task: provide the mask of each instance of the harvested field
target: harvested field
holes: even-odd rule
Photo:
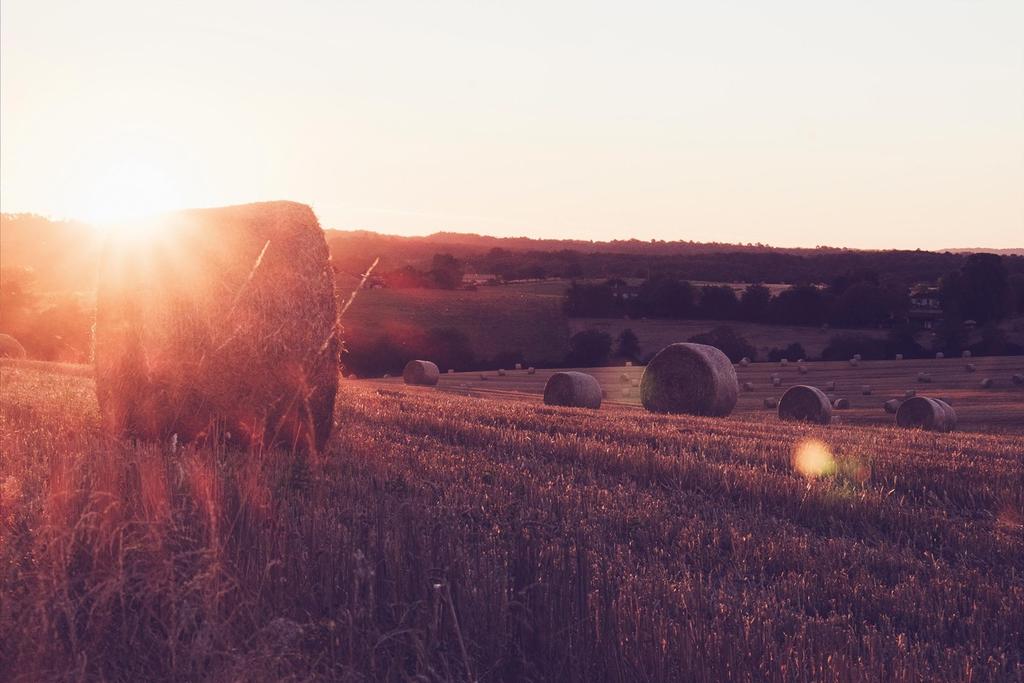
[[[814,427],[734,415],[728,419],[654,415],[612,405],[599,412],[457,396],[430,388],[347,381],[338,403],[339,428],[322,459],[298,461],[286,454],[133,447],[103,437],[90,378],[7,362],[0,397],[0,667],[17,679],[244,679],[256,672],[269,679],[682,680],[1015,680],[1024,675],[1024,577],[1018,567],[1024,548],[1024,440],[1021,436],[926,432],[855,426]]]
[[[821,388],[832,398],[846,398],[851,406],[833,417],[833,424],[892,425],[895,419],[882,408],[885,400],[904,397],[906,390],[916,390],[919,394],[948,399],[956,410],[959,430],[1014,433],[1024,433],[1024,386],[1011,382],[1012,374],[1024,372],[1024,357],[985,357],[972,359],[980,373],[1002,380],[986,390],[974,375],[964,372],[962,360],[958,358],[892,361],[863,361],[853,368],[845,361],[792,363],[782,368],[776,363],[753,363],[745,367],[735,366],[741,388],[733,416],[775,420],[777,416],[764,408],[764,398],[779,398],[785,389],[793,385],[807,384]],[[494,395],[538,401],[551,370],[538,369],[535,375],[528,376],[525,371],[509,371],[506,377],[491,377],[493,382],[479,382],[474,373],[459,373],[443,376],[439,385],[440,390],[477,395]],[[640,379],[644,367],[581,368],[594,376],[608,393],[608,402],[640,407],[640,396],[622,397],[617,388],[627,379]],[[927,372],[933,378],[930,384],[918,384],[918,372]],[[772,375],[781,376],[781,389],[772,386]],[[870,385],[871,395],[863,395],[862,387]],[[801,374],[797,367],[807,367],[807,374]],[[828,388],[833,379],[836,383],[834,391]]]

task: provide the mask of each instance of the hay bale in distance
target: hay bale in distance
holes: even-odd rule
[[[531,367],[528,368],[527,373],[530,375],[532,375],[536,373],[536,368],[531,366]]]
[[[766,409],[773,409],[777,408],[779,403],[778,400],[772,397],[768,397],[763,400],[763,404]]]
[[[833,408],[838,409],[848,409],[850,406],[849,400],[841,397],[842,398],[837,398],[832,402]]]
[[[1011,380],[1014,385],[1024,385],[1024,374],[1016,373],[1012,375]]]
[[[625,363],[625,366],[628,367],[632,367],[633,365],[633,361],[628,361],[628,359]]]
[[[440,373],[436,364],[431,361],[425,360],[412,360],[407,363],[403,371],[403,378],[406,385],[433,386],[439,382]]]
[[[932,380],[932,376],[928,373],[923,372],[919,372],[917,376],[917,381],[921,383],[930,383]]]
[[[804,385],[795,385],[787,390],[778,404],[778,414],[780,419],[788,421],[803,421],[821,424],[829,424],[832,417],[832,405],[825,393],[816,387]]]
[[[743,357],[739,362],[740,366],[746,367],[750,365],[751,361],[749,357]]]
[[[972,363],[969,363],[965,364],[965,371],[969,373],[973,373],[976,372],[976,365]]]
[[[938,359],[942,359],[945,357],[943,352],[936,352],[935,354],[935,358]]]
[[[871,395],[872,393],[872,389],[870,385],[863,385],[861,388],[861,394],[865,396]]]
[[[904,358],[904,354],[900,353],[896,353],[898,354],[895,354],[895,360],[900,361],[902,361]]]
[[[21,343],[17,339],[10,335],[6,334],[0,334],[0,358],[24,359],[27,358],[27,352]]]
[[[836,391],[836,388],[837,384],[835,380],[832,380],[825,385],[825,391],[828,391],[832,392]]]
[[[639,387],[640,383],[640,379],[631,379],[630,382],[630,386],[635,387]]]
[[[982,388],[987,389],[994,387],[994,381],[991,377],[987,377],[982,380],[980,384]]]
[[[630,376],[626,373],[621,373],[619,378],[621,383],[625,384],[630,382]]]
[[[857,353],[859,354],[854,354],[852,358],[858,362],[862,360],[862,358],[861,354]]]
[[[962,358],[971,358],[973,353],[969,350],[965,350],[961,353]]]
[[[788,365],[788,359],[785,358],[781,358],[779,362],[780,366],[784,367]]]
[[[447,369],[447,374],[454,374],[455,372],[456,371],[452,368],[448,368],[450,369]]]
[[[498,369],[497,372],[497,376],[503,377],[506,376],[506,371],[503,369]]]
[[[860,361],[859,358],[854,357],[849,360],[849,365],[853,367],[857,367],[858,366]]]
[[[916,390],[910,389],[909,389],[904,392],[904,399],[910,398],[916,396]]]
[[[903,402],[899,407],[896,414],[896,423],[899,427],[908,428],[918,428],[930,431],[948,432],[954,430],[956,426],[956,414],[953,408],[942,400],[922,396],[911,398]]]
[[[515,367],[514,365],[515,370],[522,370],[523,368],[522,364],[520,363],[515,363]]]
[[[754,391],[754,386],[752,382],[748,381],[743,381],[742,386],[743,390],[749,392]]]
[[[547,381],[544,392],[544,403],[548,405],[591,408],[595,409],[600,407],[603,394],[601,387],[594,377],[585,373],[574,371],[566,371],[553,373]]]
[[[901,402],[900,400],[896,399],[889,399],[883,403],[883,408],[885,412],[891,414],[895,414],[897,411]]]
[[[771,377],[771,380],[772,386],[776,387],[780,387],[781,385],[781,377],[773,374]]]
[[[808,367],[802,364],[798,366],[798,370],[799,374],[807,374],[808,372]]]
[[[641,380],[640,391],[642,404],[648,410],[655,412],[678,413],[713,416],[724,416],[730,414],[737,402],[739,387],[735,369],[725,354],[715,347],[693,343],[674,343],[662,349],[645,368]]]
[[[103,248],[97,285],[95,331],[95,373],[98,404],[108,432],[146,439],[162,439],[176,433],[179,440],[190,441],[226,434],[238,445],[279,445],[300,450],[322,450],[331,432],[339,372],[340,342],[334,276],[324,235],[310,207],[292,202],[269,202],[229,207],[180,211],[155,217],[145,227],[159,239],[143,240],[109,239]]]

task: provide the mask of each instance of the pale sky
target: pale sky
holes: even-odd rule
[[[97,220],[153,210],[284,198],[311,203],[325,227],[416,234],[447,230],[537,237],[679,239],[864,247],[1024,247],[1024,3],[1020,0],[596,2],[233,2],[193,2],[2,0],[0,4],[0,209]]]

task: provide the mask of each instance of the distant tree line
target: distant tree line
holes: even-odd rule
[[[564,309],[569,317],[615,317],[728,320],[791,325],[831,325],[839,327],[893,326],[906,322],[911,293],[908,287],[883,282],[875,269],[859,269],[829,278],[827,287],[805,284],[792,286],[774,295],[764,284],[750,284],[739,293],[729,285],[696,286],[685,280],[665,275],[648,278],[638,287],[630,288],[623,279],[613,278],[597,284],[572,283],[565,294]],[[1008,273],[1002,256],[991,254],[973,254],[965,259],[961,268],[946,274],[941,280],[940,296],[946,323],[961,326],[967,319],[980,325],[997,322],[1013,314],[1024,313],[1024,273]]]

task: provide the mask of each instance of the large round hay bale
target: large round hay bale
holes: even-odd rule
[[[953,408],[942,400],[921,396],[908,399],[899,406],[896,415],[896,424],[901,427],[908,428],[918,428],[933,431],[948,432],[956,428],[956,414]]]
[[[889,399],[883,403],[883,408],[886,413],[894,414],[896,413],[901,402],[897,399]]]
[[[815,387],[804,385],[796,385],[788,389],[783,395],[778,405],[778,414],[780,419],[790,421],[803,421],[821,424],[829,424],[832,417],[832,405],[825,393]]]
[[[603,393],[599,384],[593,376],[585,373],[574,371],[554,372],[547,381],[544,392],[544,403],[548,405],[591,408],[595,409],[600,407]]]
[[[0,334],[0,358],[23,359],[27,357],[27,352],[20,342],[12,336],[7,334]]]
[[[427,360],[411,360],[405,366],[403,370],[403,378],[406,385],[433,386],[439,382],[440,373],[437,365],[431,361]]]
[[[331,431],[338,379],[340,343],[333,272],[324,235],[310,207],[292,202],[268,202],[233,207],[180,211],[155,217],[143,229],[152,239],[110,238],[102,252],[98,279],[95,330],[95,378],[99,406],[107,429],[116,434],[152,439],[176,435],[180,441],[223,435],[242,445],[280,445],[300,450],[322,450]]]
[[[727,356],[716,347],[695,343],[676,343],[663,348],[644,369],[641,382],[641,402],[646,409],[654,412],[677,413],[712,416],[724,416],[730,414],[737,402],[739,387],[735,370]]]

